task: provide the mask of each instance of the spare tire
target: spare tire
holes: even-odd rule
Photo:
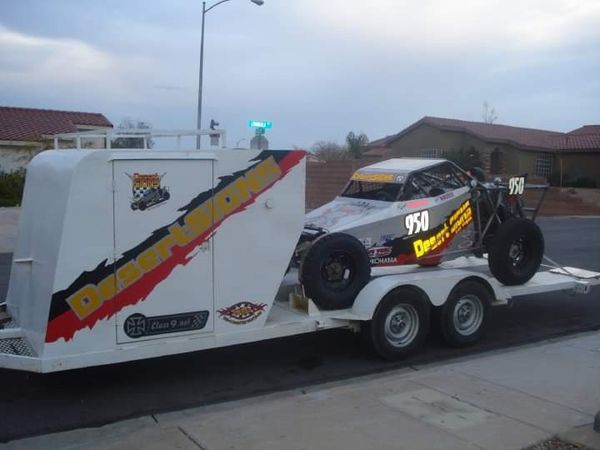
[[[499,226],[489,246],[488,257],[488,262],[491,273],[502,283],[506,285],[518,285],[526,282],[533,277],[539,268],[544,254],[544,239],[541,231],[537,224],[531,220],[523,218],[511,218]]]
[[[341,309],[350,307],[360,291],[366,284],[370,278],[370,263],[367,251],[362,243],[356,238],[350,235],[342,233],[331,233],[318,238],[312,245],[301,263],[300,272],[300,280],[304,286],[305,294],[315,302],[321,309]]]

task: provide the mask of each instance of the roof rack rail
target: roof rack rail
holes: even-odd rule
[[[214,146],[226,147],[226,130],[222,129],[204,129],[170,130],[137,129],[132,128],[124,130],[116,129],[98,129],[86,131],[81,131],[69,133],[62,133],[53,135],[55,150],[66,149],[60,147],[60,141],[74,141],[76,150],[82,149],[82,139],[104,139],[104,147],[99,148],[112,149],[112,142],[117,139],[128,138],[138,138],[142,140],[143,147],[135,149],[150,149],[148,146],[152,139],[161,138],[175,138],[177,142],[177,149],[181,149],[181,138],[185,137],[209,135]]]

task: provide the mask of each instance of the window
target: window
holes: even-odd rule
[[[502,152],[497,148],[496,147],[492,153],[491,152],[490,158],[491,156],[490,169],[490,173],[493,174],[501,174],[503,170],[502,157]]]
[[[385,183],[351,180],[341,195],[343,197],[347,197],[368,200],[375,200],[392,202],[396,201],[403,185],[400,183]]]
[[[430,148],[428,149],[421,149],[420,153],[423,158],[431,159],[442,158],[445,152],[441,149],[434,148]]]
[[[548,154],[541,154],[537,156],[536,161],[535,172],[537,176],[545,177],[549,177],[552,172],[552,155]]]

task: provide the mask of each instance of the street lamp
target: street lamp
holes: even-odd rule
[[[206,8],[206,2],[202,2],[202,23],[201,36],[200,57],[199,80],[198,98],[197,117],[197,129],[201,130],[202,102],[203,73],[204,44],[204,43],[205,14],[217,6],[231,0],[221,0]],[[264,5],[264,0],[249,0],[253,3],[259,6]],[[201,136],[198,133],[196,143],[196,148],[200,150]]]

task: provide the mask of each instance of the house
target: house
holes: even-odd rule
[[[380,158],[401,157],[419,157],[434,158],[460,154],[476,158],[488,174],[516,174],[527,173],[531,176],[542,177],[550,180],[557,185],[580,182],[600,186],[600,125],[588,125],[566,133],[552,131],[426,116],[398,133],[369,143],[367,156]]]
[[[52,136],[59,133],[64,133],[112,128],[112,124],[104,115],[97,113],[64,111],[0,106],[0,172],[10,172],[24,168],[35,155],[41,151],[53,147]],[[84,145],[90,148],[103,147],[104,143],[90,138]]]

